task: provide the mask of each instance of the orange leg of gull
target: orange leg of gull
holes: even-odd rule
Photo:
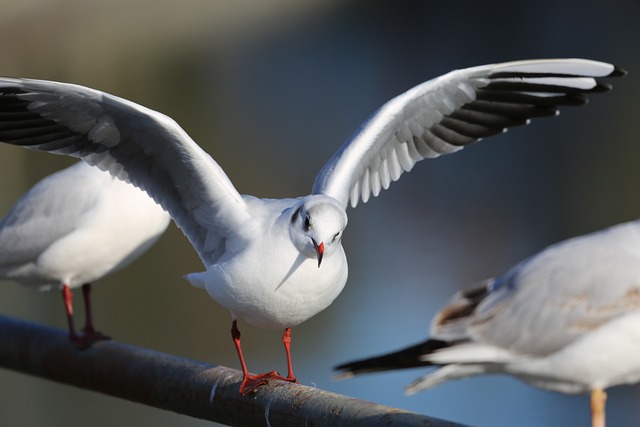
[[[283,345],[284,343],[286,353],[288,370],[288,374],[285,380],[290,382],[297,383],[297,380],[293,374],[293,372],[290,352],[291,336],[291,328],[286,328],[282,337]]]
[[[62,289],[62,295],[65,308],[68,326],[69,334],[69,339],[75,343],[80,339],[77,333],[74,325],[73,314],[73,309],[72,302],[73,294],[69,286],[65,284]]]
[[[83,330],[84,333],[81,339],[85,344],[87,346],[88,346],[97,341],[102,340],[106,340],[110,339],[109,337],[96,330],[93,324],[92,313],[92,309],[90,297],[91,291],[91,284],[86,284],[82,286],[85,311],[85,326]]]
[[[237,321],[233,319],[231,333],[240,362],[241,367],[243,374],[243,379],[240,388],[240,393],[243,395],[255,391],[259,386],[267,384],[268,380],[280,380],[291,381],[291,379],[282,377],[278,372],[272,371],[264,374],[254,375],[250,374],[246,366],[240,342],[241,335],[237,325]],[[291,365],[289,360],[289,373],[291,376]]]
[[[83,287],[83,294],[85,302],[85,306],[87,321],[87,325],[84,330],[86,332],[82,336],[78,335],[75,328],[73,316],[73,307],[72,302],[73,294],[69,286],[65,284],[62,289],[62,294],[65,307],[69,333],[69,339],[74,345],[80,349],[84,349],[87,348],[96,341],[110,338],[98,332],[93,328],[89,298],[90,289]]]
[[[591,393],[591,403],[592,423],[592,427],[605,427],[605,407],[607,396],[606,392],[600,388],[594,388]]]

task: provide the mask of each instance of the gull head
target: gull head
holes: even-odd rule
[[[335,199],[324,195],[313,195],[300,199],[299,203],[292,207],[290,225],[290,236],[297,249],[303,254],[310,258],[316,258],[320,268],[323,258],[330,256],[340,245],[342,233],[347,224],[347,216],[345,211]]]

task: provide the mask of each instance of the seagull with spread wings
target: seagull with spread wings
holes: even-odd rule
[[[581,59],[554,59],[509,62],[457,70],[419,85],[384,104],[349,141],[343,144],[317,175],[309,196],[285,199],[263,199],[238,193],[220,166],[188,136],[177,123],[165,115],[116,96],[77,85],[30,79],[0,78],[0,141],[28,148],[79,157],[147,191],[169,213],[193,245],[206,270],[186,276],[193,285],[205,289],[213,299],[231,311],[232,335],[243,372],[241,392],[246,393],[274,378],[295,382],[290,355],[291,329],[328,307],[343,289],[347,279],[347,261],[340,241],[347,222],[346,208],[377,195],[421,159],[452,153],[482,138],[503,132],[508,127],[527,124],[531,118],[556,115],[559,106],[585,104],[587,94],[610,89],[597,79],[625,74],[611,64]],[[260,328],[284,328],[283,341],[286,350],[288,374],[284,377],[275,372],[252,376],[244,362],[237,323],[239,317]]]

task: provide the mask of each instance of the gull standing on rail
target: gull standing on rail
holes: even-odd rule
[[[0,117],[0,141],[39,150],[78,157],[144,189],[167,210],[195,248],[207,271],[186,276],[193,285],[205,289],[213,299],[231,311],[232,335],[243,372],[241,393],[248,393],[271,378],[295,382],[290,357],[291,328],[327,308],[342,290],[347,279],[347,261],[340,241],[347,222],[346,208],[377,195],[422,159],[452,153],[481,138],[503,132],[508,127],[526,124],[532,117],[557,115],[559,105],[584,105],[588,93],[608,90],[595,79],[625,74],[611,64],[581,59],[553,59],[510,62],[476,67],[454,71],[417,86],[386,103],[337,152],[318,173],[310,195],[287,199],[263,199],[238,193],[220,166],[189,137],[175,121],[160,113],[115,96],[81,86],[47,81],[5,78],[0,81]],[[285,378],[274,372],[255,376],[248,373],[241,348],[237,317],[261,328],[284,328],[283,341],[286,350],[288,374]]]
[[[94,329],[90,299],[91,283],[126,266],[149,249],[165,231],[170,221],[170,216],[143,191],[81,161],[40,181],[21,197],[5,218],[0,221],[0,279],[12,280],[29,287],[44,291],[61,289],[68,323],[69,339],[80,348],[86,348],[96,341],[109,338]],[[79,335],[74,324],[71,289],[81,287],[85,305],[85,327]],[[0,105],[0,117],[7,113]]]
[[[640,250],[640,219],[555,244],[512,268],[502,276],[487,281],[478,287],[457,293],[448,304],[434,316],[428,341],[381,356],[345,363],[335,368],[342,371],[337,378],[346,378],[357,374],[423,366],[441,367],[410,384],[406,389],[409,395],[449,380],[484,374],[506,373],[517,377],[535,387],[570,394],[590,392],[594,427],[605,427],[605,389],[617,385],[640,382]]]

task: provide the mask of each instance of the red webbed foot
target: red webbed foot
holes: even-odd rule
[[[290,378],[281,376],[277,371],[272,371],[267,373],[256,375],[247,374],[244,377],[240,387],[240,393],[243,395],[256,391],[258,387],[262,386],[267,384],[269,380],[279,380],[294,383],[298,382],[296,378],[292,377]]]
[[[110,337],[100,332],[94,330],[92,331],[86,331],[86,329],[82,335],[77,335],[77,334],[68,336],[70,340],[78,349],[85,349],[90,347],[94,343],[99,341],[110,340]]]
[[[247,374],[244,375],[243,380],[240,386],[240,393],[243,395],[256,391],[257,388],[268,383],[268,380],[278,379],[282,377],[275,371],[272,371],[267,373],[255,375]]]

